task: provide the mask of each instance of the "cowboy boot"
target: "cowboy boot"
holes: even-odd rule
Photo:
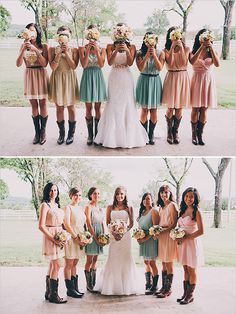
[[[100,119],[96,119],[95,117],[94,122],[94,126],[95,124],[94,131],[94,139],[96,137],[98,130],[98,124]]]
[[[202,136],[204,127],[206,123],[207,122],[203,123],[200,121],[198,121],[197,134],[198,141],[199,145],[203,146],[204,145],[206,144],[203,142]]]
[[[166,280],[164,290],[163,292],[158,294],[157,297],[158,298],[165,298],[169,296],[169,294],[170,296],[172,292],[171,290],[173,278],[173,274],[169,274],[166,276]]]
[[[183,300],[186,296],[187,290],[189,283],[189,281],[183,281],[183,284],[184,292],[182,297],[177,299],[177,302],[179,302]]]
[[[143,124],[140,120],[141,125],[143,126],[147,133],[148,131],[147,132],[148,125],[148,121],[147,121],[144,123]]]
[[[68,121],[69,125],[69,128],[67,137],[66,141],[66,145],[68,145],[72,144],[74,140],[74,136],[76,125],[76,121]]]
[[[57,141],[58,144],[60,145],[64,143],[65,133],[65,122],[64,120],[59,122],[57,120],[57,122],[59,130],[59,137]]]
[[[92,273],[90,269],[90,271],[84,270],[85,275],[86,279],[87,286],[87,290],[91,292],[93,291],[92,280]]]
[[[48,117],[49,116],[44,117],[40,116],[41,125],[40,134],[40,144],[43,145],[46,141],[46,128]]]
[[[96,283],[96,269],[93,269],[91,270],[92,274],[92,283],[93,289]]]
[[[165,284],[167,273],[167,271],[162,271],[162,286],[160,290],[155,293],[156,296],[159,294],[164,292],[165,288]]]
[[[189,283],[186,294],[186,297],[181,301],[180,302],[181,305],[187,304],[193,302],[194,298],[193,297],[193,293],[195,289],[196,285],[197,284],[191,284]]]
[[[198,122],[195,123],[191,122],[192,130],[192,142],[194,145],[198,145],[197,130]]]
[[[32,116],[33,121],[35,130],[35,135],[33,140],[33,144],[38,144],[40,141],[40,116],[38,115],[34,117]]]
[[[65,299],[59,297],[58,292],[58,282],[59,282],[58,280],[50,279],[49,288],[50,286],[50,292],[48,298],[49,302],[59,304],[66,303],[67,301],[68,300],[63,300]]]
[[[90,119],[85,118],[86,120],[88,132],[87,145],[90,145],[88,146],[92,145],[93,141],[93,117]]]
[[[179,127],[182,117],[179,119],[176,118],[176,116],[173,116],[174,119],[172,120],[174,121],[173,124],[172,132],[173,134],[173,140],[174,144],[179,144],[180,140],[179,139],[178,131]]]
[[[50,284],[50,277],[48,274],[46,277],[46,287],[45,296],[45,300],[48,300],[49,295],[50,291],[49,282]]]
[[[74,283],[72,280],[65,279],[65,283],[67,290],[67,296],[69,296],[73,298],[80,298],[83,296],[75,290]]]
[[[155,294],[156,290],[157,290],[157,286],[159,275],[155,275],[157,276],[152,276],[152,285],[149,291],[146,292],[148,293],[145,292],[146,295],[151,295]]]
[[[84,293],[80,291],[79,292],[78,283],[78,275],[74,276],[72,276],[71,279],[72,280],[74,284],[74,288],[77,292],[78,293],[82,295],[83,297]]]
[[[152,285],[151,280],[151,272],[146,272],[145,275],[146,282],[145,287],[145,294],[149,294],[148,293]]]
[[[173,144],[173,135],[172,131],[173,123],[173,117],[169,118],[166,115],[165,118],[166,116],[167,128],[167,141],[169,144]]]
[[[148,131],[149,143],[150,145],[154,145],[155,144],[154,137],[154,130],[156,126],[156,123],[153,123],[150,119],[149,122],[149,133]]]

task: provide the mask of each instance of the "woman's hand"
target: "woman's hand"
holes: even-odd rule
[[[62,44],[61,47],[62,52],[66,53],[67,52],[69,51],[69,47],[68,44]]]
[[[31,50],[33,45],[28,41],[25,41],[23,45],[23,49],[26,50]]]
[[[137,241],[139,244],[139,245],[144,243],[146,240],[147,239],[143,238],[141,239],[137,239]]]

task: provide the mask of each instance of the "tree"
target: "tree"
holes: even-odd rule
[[[11,15],[10,13],[4,6],[0,5],[0,37],[2,37],[9,27],[11,22]]]
[[[157,34],[158,35],[163,34],[166,32],[166,28],[169,26],[169,22],[165,12],[164,13],[163,11],[159,9],[154,11],[152,15],[147,17],[147,21],[144,25],[147,29],[147,31],[151,31]]]
[[[166,11],[173,11],[179,15],[182,19],[183,20],[182,25],[182,30],[185,34],[187,30],[187,22],[188,16],[191,11],[195,1],[197,0],[176,0],[173,2],[175,2],[170,9],[164,9],[163,12]]]
[[[215,172],[210,164],[206,159],[207,158],[202,158],[203,163],[204,163],[213,177],[215,181],[215,186],[214,207],[214,218],[213,227],[217,228],[221,227],[221,221],[222,201],[222,188],[223,178],[225,171],[227,168],[230,162],[231,158],[221,158],[220,162],[218,166],[217,172]]]
[[[232,20],[233,8],[235,1],[236,0],[220,0],[220,2],[223,7],[225,14],[224,18],[223,33],[222,52],[222,59],[225,60],[229,59],[230,46],[230,42],[231,32],[230,28]]]
[[[0,180],[0,198],[1,200],[6,199],[9,195],[9,190],[7,185],[1,178]]]

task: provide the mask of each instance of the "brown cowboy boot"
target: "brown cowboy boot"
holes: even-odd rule
[[[177,299],[177,302],[181,302],[186,296],[188,285],[189,285],[189,281],[183,281],[183,284],[184,292],[182,297]]]
[[[166,116],[167,128],[167,141],[169,144],[173,144],[173,135],[172,131],[173,125],[173,117],[169,118],[166,115],[165,118]]]
[[[90,119],[85,118],[86,120],[86,121],[88,132],[87,145],[89,145],[89,146],[93,144],[93,117]]]
[[[198,121],[197,136],[199,145],[203,146],[204,145],[206,144],[203,142],[202,136],[204,127],[206,123],[207,122],[203,123],[200,121]]]
[[[171,289],[172,285],[173,278],[173,274],[168,274],[166,277],[166,279],[165,290],[161,293],[157,295],[157,298],[165,298],[171,295],[172,291]]]
[[[174,119],[172,131],[173,135],[173,140],[174,144],[179,144],[180,140],[179,139],[178,131],[179,127],[182,117],[179,119],[176,118],[176,116],[173,116],[173,121]]]
[[[65,135],[65,122],[64,120],[59,122],[57,120],[57,122],[59,130],[59,137],[57,141],[58,144],[60,145],[64,143]]]
[[[68,121],[69,127],[68,133],[66,141],[66,145],[68,145],[72,144],[74,140],[74,136],[76,125],[76,121]]]
[[[67,301],[68,300],[63,300],[65,299],[59,297],[58,292],[58,282],[59,282],[58,280],[50,279],[50,292],[48,298],[49,302],[59,304],[66,303]]]
[[[154,137],[154,130],[156,126],[157,123],[153,123],[150,119],[149,122],[149,133],[148,131],[149,143],[150,145],[154,145],[155,144]]]
[[[155,293],[156,296],[161,293],[163,293],[165,289],[165,285],[167,273],[166,271],[162,271],[162,286],[160,290]]]
[[[45,298],[47,301],[49,296],[50,290],[49,284],[50,282],[50,277],[48,274],[46,277],[46,289],[45,294]]]
[[[41,125],[40,134],[40,144],[43,145],[46,141],[46,128],[48,117],[49,116],[44,117],[40,116]]]
[[[191,122],[192,130],[192,142],[194,145],[198,145],[197,131],[198,123],[198,122],[195,123]]]
[[[146,282],[145,287],[145,294],[149,294],[148,293],[152,285],[151,280],[151,272],[146,272],[145,275]]]
[[[38,115],[34,117],[32,116],[33,121],[35,130],[35,135],[33,140],[33,144],[38,144],[40,141],[40,116]]]
[[[181,305],[187,304],[193,302],[194,298],[193,297],[193,293],[195,289],[196,285],[197,284],[189,284],[188,287],[186,294],[186,297],[181,301],[180,302]]]

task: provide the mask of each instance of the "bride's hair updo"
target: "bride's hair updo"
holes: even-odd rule
[[[117,195],[120,191],[124,191],[125,195],[125,197],[122,203],[125,208],[128,208],[128,204],[127,195],[126,196],[127,191],[125,187],[121,186],[117,187],[114,193],[113,204],[113,206],[112,204],[113,210],[116,206],[117,208],[118,202],[116,198]]]

